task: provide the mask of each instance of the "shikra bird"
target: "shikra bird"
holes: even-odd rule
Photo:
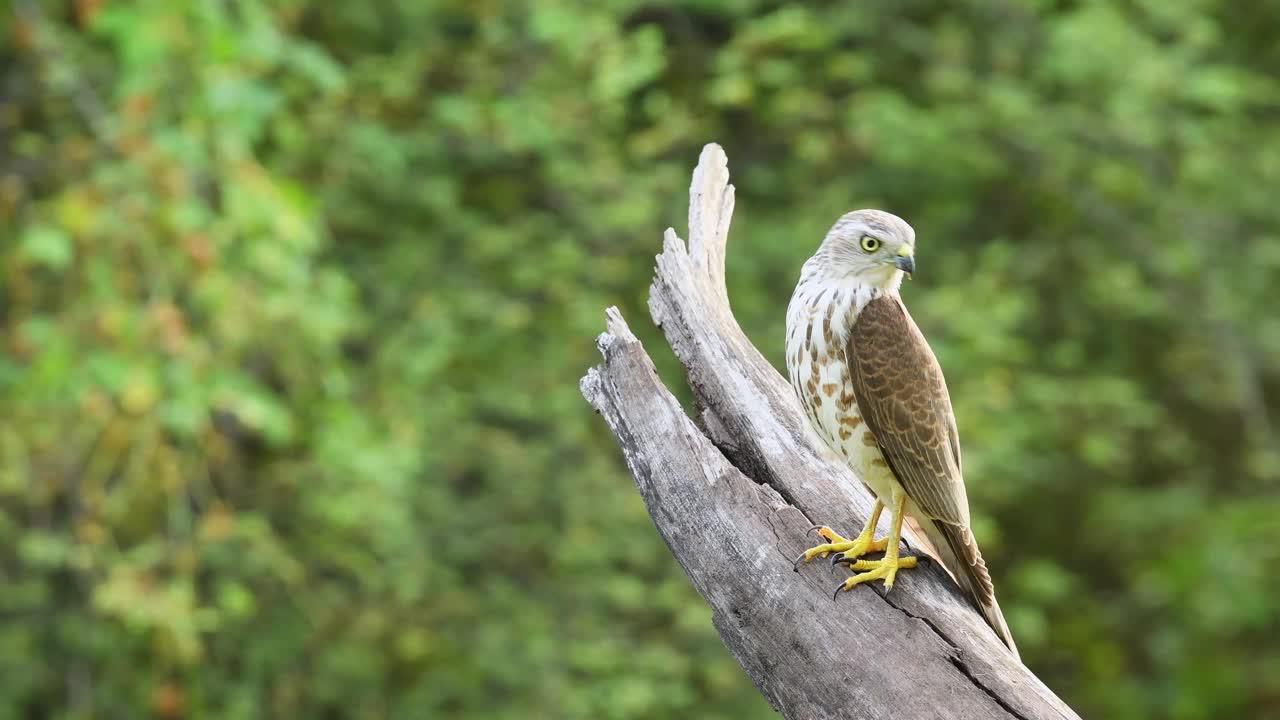
[[[900,557],[900,538],[904,511],[918,523],[951,575],[973,600],[1000,639],[1016,654],[1016,647],[995,597],[993,584],[972,532],[956,424],[948,391],[937,359],[903,303],[899,291],[903,276],[915,271],[915,232],[899,217],[879,210],[859,210],[840,217],[815,253],[805,264],[787,312],[786,360],[791,382],[814,430],[878,497],[868,522],[857,537],[848,540],[824,525],[817,530],[826,542],[806,551],[796,562],[833,555],[833,562],[847,564],[855,573],[836,588],[836,593],[878,579],[890,590],[899,569],[915,567],[916,557]],[[889,537],[875,541],[874,534],[885,506],[892,512]],[[883,560],[858,559],[872,552],[884,552]]]

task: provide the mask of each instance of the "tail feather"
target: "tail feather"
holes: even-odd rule
[[[974,601],[984,618],[1004,644],[1018,657],[1016,645],[996,599],[993,584],[976,542],[968,528],[941,522],[934,521],[921,523],[928,539],[938,552],[939,559],[961,587]]]

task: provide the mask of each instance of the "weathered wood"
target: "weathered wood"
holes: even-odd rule
[[[815,521],[854,533],[867,518],[873,499],[847,467],[819,448],[788,385],[745,336],[731,313],[724,281],[725,247],[734,198],[723,151],[713,143],[704,149],[690,188],[689,248],[668,228],[650,296],[650,311],[685,368],[701,413],[701,427],[690,420],[659,378],[649,357],[616,309],[607,310],[607,330],[597,341],[605,361],[582,378],[582,392],[614,432],[658,531],[712,610],[714,623],[727,646],[771,704],[789,718],[1077,718],[1072,711],[1006,650],[942,568],[933,562],[899,575],[892,593],[864,585],[832,601],[832,590],[847,573],[819,562],[792,571],[792,560],[815,540],[805,533]]]

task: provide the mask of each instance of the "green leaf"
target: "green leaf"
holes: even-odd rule
[[[22,235],[20,242],[20,255],[30,262],[58,271],[66,269],[74,260],[74,245],[69,235],[55,226],[40,224],[29,227]]]

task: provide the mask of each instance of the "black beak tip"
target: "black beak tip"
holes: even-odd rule
[[[909,256],[898,257],[895,263],[898,269],[909,275],[913,274],[915,270],[915,265],[914,258]]]

